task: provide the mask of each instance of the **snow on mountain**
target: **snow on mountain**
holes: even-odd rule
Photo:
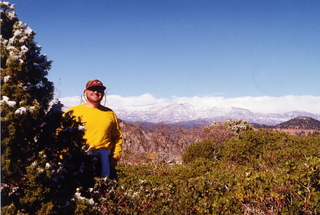
[[[263,113],[254,113],[249,110],[235,107],[212,107],[195,105],[187,103],[168,103],[166,104],[155,105],[140,107],[117,107],[113,108],[120,119],[129,122],[146,122],[157,123],[161,122],[170,123],[184,123],[194,121],[210,124],[210,123],[223,121],[229,118],[236,119],[246,120],[251,123],[255,123],[269,125],[276,125],[294,118],[302,116],[310,117],[315,119],[320,120],[320,114],[314,114],[302,111],[294,111],[282,114],[271,113],[267,114]]]

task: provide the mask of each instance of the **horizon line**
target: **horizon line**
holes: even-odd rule
[[[299,96],[293,95],[289,95],[276,97],[268,96],[243,96],[231,98],[226,98],[222,96],[205,96],[201,97],[197,96],[189,97],[181,97],[173,96],[170,98],[158,98],[148,93],[146,93],[139,96],[130,96],[124,97],[120,95],[105,95],[105,99],[102,101],[102,105],[110,107],[113,109],[140,108],[157,105],[170,104],[176,103],[181,104],[185,103],[193,105],[197,108],[202,107],[221,107],[225,108],[236,107],[245,109],[259,113],[285,113],[295,111],[303,111],[315,114],[320,114],[320,96],[306,95]],[[60,101],[64,105],[66,109],[84,103],[84,99],[81,103],[82,96],[70,96],[53,99]]]

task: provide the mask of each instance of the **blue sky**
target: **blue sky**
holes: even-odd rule
[[[280,97],[289,95],[300,96],[320,96],[320,1],[288,0],[152,0],[67,0],[16,0],[9,2],[16,5],[16,11],[20,20],[26,22],[37,34],[34,40],[43,47],[41,53],[46,54],[53,63],[48,78],[55,83],[57,97],[65,97],[80,96],[87,80],[98,78],[107,86],[109,95],[119,95],[125,97],[137,97],[148,93],[156,98],[220,96],[226,98],[249,97]]]

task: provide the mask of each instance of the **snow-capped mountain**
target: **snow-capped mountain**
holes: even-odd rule
[[[276,125],[294,118],[302,116],[310,117],[315,119],[320,120],[320,114],[314,114],[302,111],[294,111],[282,114],[269,113],[269,114],[251,112],[250,110],[234,107],[227,108],[223,107],[212,107],[198,106],[186,103],[172,103],[170,104],[165,104],[140,107],[130,107],[126,108],[122,107],[113,108],[120,119],[129,122],[146,122],[157,123],[161,122],[170,123],[176,123],[195,122],[208,124],[214,122],[218,122],[223,121],[229,118],[236,119],[246,120],[251,123],[255,123],[269,125]]]

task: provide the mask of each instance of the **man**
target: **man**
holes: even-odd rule
[[[87,150],[88,155],[97,156],[101,158],[101,177],[109,176],[110,179],[116,179],[116,175],[114,167],[116,168],[117,162],[120,158],[120,153],[122,149],[122,135],[116,114],[109,108],[100,104],[104,96],[104,92],[106,88],[101,81],[95,79],[87,82],[84,92],[86,101],[86,103],[71,108],[66,112],[72,111],[72,115],[79,117],[84,124],[85,130],[84,138],[89,148]]]

